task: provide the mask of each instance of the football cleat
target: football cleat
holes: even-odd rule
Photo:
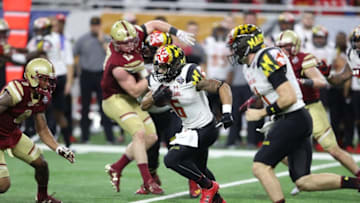
[[[120,178],[121,174],[114,169],[112,168],[110,164],[107,164],[105,167],[105,171],[110,177],[110,181],[115,191],[118,192],[120,191]]]
[[[144,195],[149,194],[149,192],[144,186],[144,184],[142,184],[139,189],[134,193],[136,194],[140,194]]]
[[[149,183],[144,184],[144,185],[145,191],[146,189],[149,193],[156,194],[163,194],[164,192],[160,186],[152,179],[147,182]]]
[[[155,173],[151,173],[151,175],[154,181],[160,186],[162,185],[160,184],[162,184],[160,179],[156,172]]]
[[[300,193],[300,191],[295,185],[295,188],[293,188],[290,194],[294,196]]]
[[[197,198],[199,197],[201,193],[201,189],[195,181],[189,179],[188,184],[189,182],[189,194],[191,198]]]
[[[218,192],[214,197],[213,199],[213,203],[226,203],[226,202],[221,196]]]
[[[203,188],[201,190],[201,196],[200,203],[212,203],[213,201],[213,199],[216,193],[218,192],[219,188],[219,184],[217,182],[213,181],[212,180],[212,184],[213,184],[211,188],[207,189]]]
[[[39,200],[36,196],[36,203],[62,203],[62,201],[60,200],[55,199],[55,198],[50,195],[49,194],[46,198],[40,199]]]

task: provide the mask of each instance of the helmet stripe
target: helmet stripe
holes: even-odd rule
[[[122,26],[123,26],[126,31],[127,37],[131,36],[130,35],[127,27],[125,23],[123,22],[125,21],[121,21]]]

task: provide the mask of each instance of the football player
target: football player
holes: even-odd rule
[[[336,137],[328,119],[328,116],[322,103],[320,100],[320,93],[319,88],[323,88],[327,86],[326,80],[317,68],[319,66],[324,66],[323,62],[318,61],[316,57],[311,54],[300,52],[301,41],[297,34],[290,30],[280,33],[276,41],[276,45],[281,48],[284,53],[288,56],[296,77],[300,85],[303,96],[303,100],[306,105],[305,107],[309,112],[312,118],[313,124],[313,130],[312,134],[317,141],[322,147],[322,148],[337,160],[353,174],[358,177],[360,176],[360,170],[353,158],[337,144]],[[324,73],[326,77],[329,73],[329,68],[325,66]],[[296,189],[291,193],[296,195]]]
[[[4,152],[7,151],[10,156],[14,156],[31,165],[35,170],[35,176],[38,186],[38,190],[36,202],[45,202],[60,203],[61,201],[54,198],[47,193],[47,188],[49,177],[49,170],[48,165],[43,156],[41,151],[20,129],[20,123],[30,116],[34,115],[36,129],[42,141],[58,154],[66,159],[73,164],[75,160],[74,153],[67,148],[59,145],[54,138],[47,125],[44,113],[48,104],[51,102],[51,94],[55,87],[55,74],[53,66],[47,59],[37,58],[30,61],[25,67],[24,80],[14,80],[8,83],[0,93],[0,125],[0,193],[4,193],[10,188],[10,179],[8,169],[5,161]]]
[[[347,61],[347,66],[351,69],[353,74],[358,77],[352,77],[351,90],[352,88],[352,96],[353,106],[355,118],[355,123],[359,131],[360,127],[360,109],[359,105],[360,101],[360,77],[359,79],[360,71],[360,26],[359,24],[352,32],[350,36],[350,41],[351,47],[346,51]],[[359,142],[355,152],[360,153],[360,144]]]
[[[280,184],[274,173],[274,168],[284,157],[288,157],[290,177],[300,190],[306,191],[327,190],[342,188],[360,189],[360,179],[327,173],[319,174],[310,174],[310,169],[312,158],[311,138],[312,128],[312,121],[309,113],[304,107],[305,105],[302,99],[302,94],[291,64],[286,55],[278,47],[265,47],[261,29],[252,24],[244,24],[236,27],[232,30],[229,36],[229,45],[232,51],[232,61],[235,63],[247,64],[243,69],[245,77],[254,93],[261,97],[266,107],[261,109],[255,109],[249,108],[246,112],[246,119],[251,121],[258,120],[266,116],[273,116],[274,120],[260,149],[255,155],[252,169],[253,173],[259,180],[263,186],[271,200],[276,203],[284,203],[285,201]]]
[[[223,116],[220,122],[227,128],[231,126],[233,122],[231,114],[232,96],[230,87],[225,83],[215,80],[210,80],[206,79],[201,71],[200,67],[195,64],[189,64],[185,63],[185,56],[182,49],[174,45],[166,45],[159,48],[156,53],[154,61],[154,66],[155,72],[149,76],[149,87],[150,91],[146,94],[144,99],[141,104],[142,109],[149,109],[153,104],[158,105],[169,104],[173,110],[182,121],[182,131],[172,138],[170,149],[164,159],[165,165],[183,176],[196,182],[201,188],[201,203],[210,202],[225,202],[218,193],[219,185],[215,180],[214,176],[207,166],[208,149],[217,139],[215,118],[210,109],[207,97],[205,92],[219,93],[223,105],[222,112]]]
[[[104,64],[104,72],[101,84],[103,95],[102,105],[104,112],[107,116],[115,121],[127,132],[132,136],[132,141],[128,146],[124,155],[116,162],[112,164],[108,164],[105,168],[110,177],[113,187],[119,192],[120,177],[123,169],[135,158],[143,180],[144,188],[151,193],[156,194],[162,194],[163,191],[151,176],[148,167],[148,160],[146,152],[157,140],[155,127],[149,114],[141,109],[136,99],[144,93],[147,89],[147,79],[146,81],[147,72],[144,68],[144,60],[142,56],[142,47],[147,35],[156,30],[169,33],[178,37],[182,42],[193,45],[194,39],[192,35],[176,28],[167,23],[160,21],[150,21],[140,26],[134,25],[124,20],[121,20],[114,23],[111,29],[110,34],[112,39],[107,50],[107,54]]]

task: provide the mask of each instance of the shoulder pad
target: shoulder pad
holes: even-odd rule
[[[284,53],[280,51],[280,49],[274,47],[270,47],[270,48],[265,49],[260,55],[258,59],[257,66],[262,68],[260,69],[262,69],[265,76],[268,77],[274,72],[282,67],[286,65],[286,62]]]
[[[10,82],[9,82],[7,86],[5,88],[9,93],[12,99],[12,104],[15,105],[20,102],[21,102],[24,95],[24,91],[22,86],[19,81],[15,80]]]
[[[199,70],[198,65],[194,64],[191,64],[189,68],[188,69],[186,76],[186,83],[192,82],[193,85],[197,85],[204,77],[201,72],[201,70]]]

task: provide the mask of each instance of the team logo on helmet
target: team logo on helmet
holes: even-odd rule
[[[249,53],[255,53],[262,48],[265,47],[263,34],[261,29],[254,25],[250,24],[243,24],[238,26],[231,30],[231,31],[228,38],[228,45],[233,53],[232,54],[229,59],[230,59],[230,63],[234,64],[235,63],[243,63],[245,58],[246,58]]]

